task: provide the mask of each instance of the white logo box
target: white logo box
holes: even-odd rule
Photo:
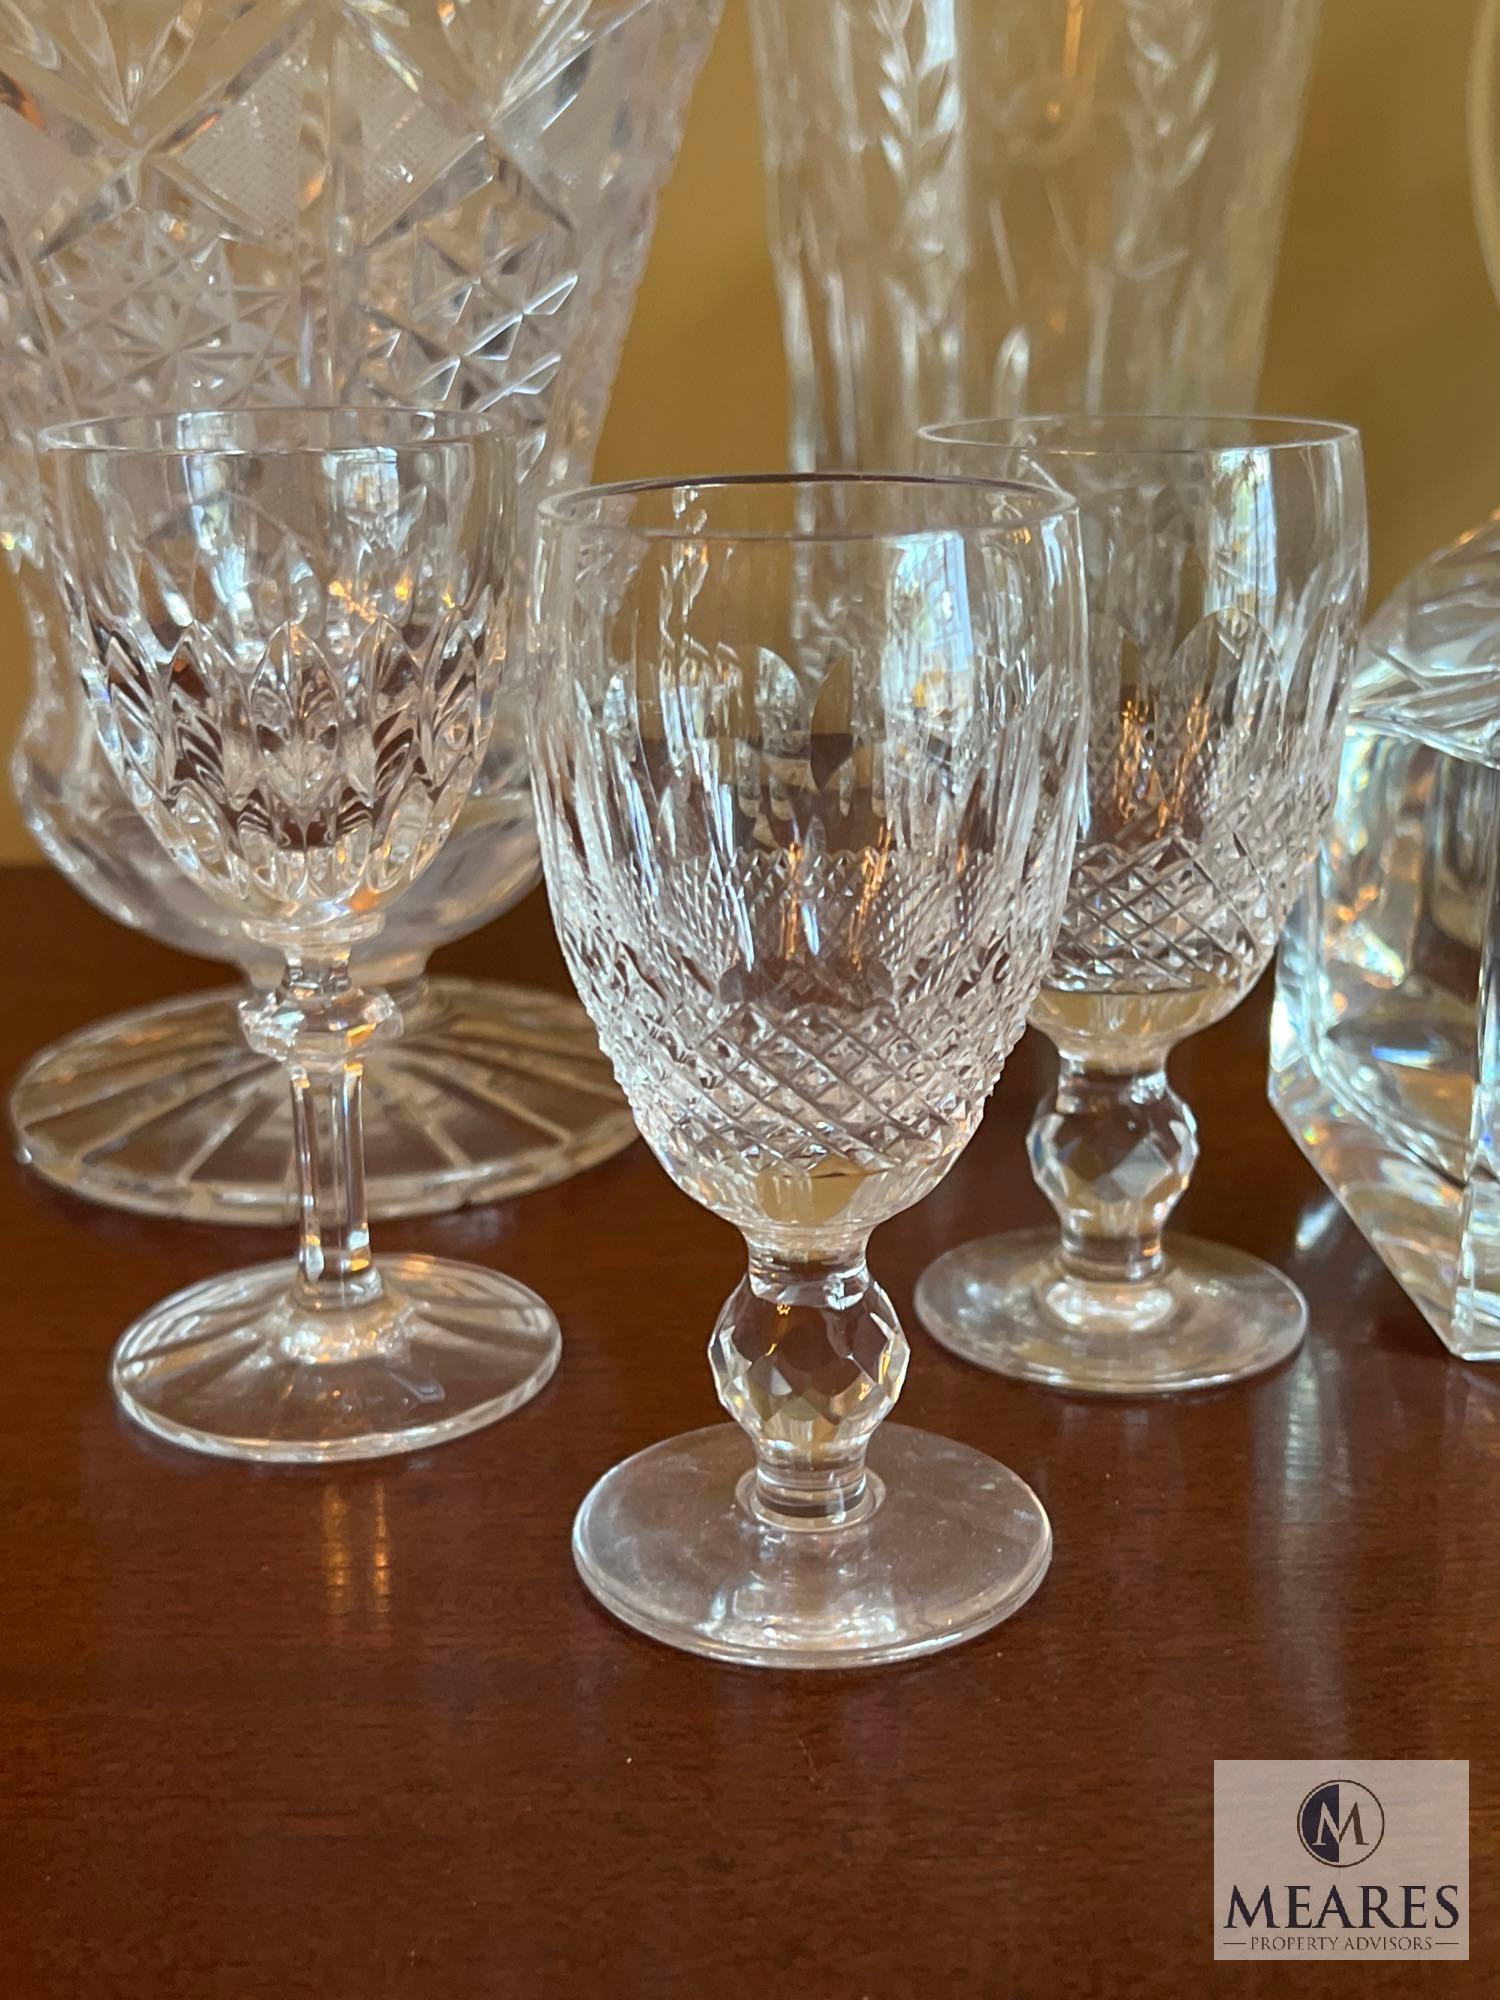
[[[1397,1958],[1412,1963],[1468,1959],[1469,1918],[1468,1843],[1468,1763],[1450,1760],[1220,1760],[1214,1766],[1214,1956],[1216,1960],[1339,1958]]]

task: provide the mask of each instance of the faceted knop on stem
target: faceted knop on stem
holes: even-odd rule
[[[910,1352],[892,1304],[881,1288],[867,1279],[855,1286],[842,1279],[784,1283],[773,1289],[746,1278],[727,1301],[710,1341],[709,1353],[720,1400],[731,1416],[744,1427],[762,1453],[842,1459],[860,1451],[900,1394]]]
[[[1189,1108],[1160,1071],[1134,1077],[1073,1072],[1065,1065],[1054,1100],[1042,1102],[1030,1131],[1029,1148],[1035,1179],[1068,1227],[1091,1239],[1123,1238],[1158,1233],[1187,1186],[1198,1157],[1196,1126]]]
[[[390,1041],[400,1032],[401,1019],[394,1003],[386,992],[356,987],[349,978],[345,953],[340,963],[322,967],[289,966],[276,990],[240,1004],[240,1017],[248,1042],[260,1053],[278,1061],[331,1069],[361,1058],[372,1046]]]

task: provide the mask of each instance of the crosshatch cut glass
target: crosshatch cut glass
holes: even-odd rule
[[[11,766],[27,827],[55,867],[106,913],[180,949],[234,963],[261,992],[276,982],[278,964],[166,858],[121,793],[78,696],[41,519],[31,438],[42,423],[164,409],[350,403],[502,410],[519,441],[522,501],[587,477],[665,179],[720,0],[65,0],[0,0],[0,527],[28,616],[35,685]],[[485,763],[445,850],[390,910],[382,939],[356,953],[359,975],[398,992],[407,1034],[371,1057],[366,1104],[372,1210],[381,1215],[429,1213],[546,1184],[612,1153],[635,1135],[585,1019],[570,999],[488,982],[423,976],[429,954],[514,905],[539,875],[520,716],[502,701]],[[10,1109],[21,1156],[50,1179],[115,1206],[206,1220],[281,1223],[295,1215],[291,1115],[276,1065],[243,1042],[235,992],[221,990],[108,1020],[45,1051],[20,1078]]]
[[[1198,1161],[1197,1123],[1165,1074],[1170,1049],[1233,1010],[1266,968],[1329,818],[1368,561],[1359,435],[1343,426],[1265,417],[1053,417],[983,420],[923,432],[923,460],[935,469],[1053,480],[1078,500],[1089,601],[1091,712],[1085,815],[1057,949],[1030,1017],[1062,1058],[1056,1091],[1040,1105],[1028,1142],[1035,1179],[1058,1213],[1062,1232],[1018,1232],[953,1249],[927,1270],[917,1288],[918,1317],[945,1346],[991,1369],[1085,1392],[1134,1394],[1195,1388],[1258,1372],[1296,1350],[1306,1328],[1306,1302],[1285,1276],[1239,1250],[1162,1232]]]
[[[387,993],[350,975],[351,954],[378,938],[389,906],[438,857],[460,818],[484,758],[504,662],[517,511],[512,447],[482,417],[347,407],[162,415],[44,430],[40,453],[61,585],[87,710],[124,795],[172,864],[284,969],[277,985],[241,1003],[243,1034],[289,1081],[299,1187],[300,1258],[206,1281],[157,1305],[123,1335],[112,1360],[112,1385],[126,1412],[160,1437],[225,1457],[300,1461],[369,1457],[416,1449],[490,1423],[533,1395],[554,1372],[560,1345],[555,1319],[536,1295],[494,1271],[418,1254],[372,1261],[364,1187],[362,1111],[365,1057],[400,1034],[400,1011]]]
[[[1083,767],[1082,590],[1074,507],[1054,489],[908,478],[769,477],[597,489],[543,504],[535,576],[533,759],[545,871],[567,962],[648,1143],[675,1182],[746,1237],[750,1269],[714,1327],[708,1354],[719,1399],[735,1421],[666,1441],[607,1473],[579,1511],[574,1552],[587,1586],[623,1620],[677,1647],[753,1664],[826,1667],[908,1658],[984,1630],[1029,1598],[1049,1561],[1050,1528],[1030,1488],[982,1453],[883,1422],[901,1390],[909,1352],[895,1309],[865,1263],[871,1230],[936,1187],[972,1134],[1046,967],[1067,881]]]

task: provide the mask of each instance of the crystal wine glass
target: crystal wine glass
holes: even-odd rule
[[[300,1195],[300,1263],[262,1265],[200,1284],[159,1304],[126,1333],[113,1355],[112,1382],[126,1411],[157,1434],[214,1454],[261,1460],[356,1458],[416,1449],[491,1422],[537,1392],[557,1365],[559,1333],[549,1309],[526,1288],[489,1270],[412,1254],[372,1263],[364,1191],[360,1087],[366,1055],[400,1031],[390,996],[350,980],[350,952],[379,935],[386,906],[437,857],[470,790],[485,747],[503,664],[515,488],[510,446],[480,419],[391,409],[271,409],[66,424],[41,435],[48,505],[87,698],[105,750],[126,794],[177,867],[286,967],[278,987],[240,1008],[246,1039],[285,1066],[291,1089]]]
[[[917,1314],[943,1344],[984,1366],[1071,1389],[1128,1394],[1194,1388],[1259,1372],[1296,1350],[1306,1328],[1306,1302],[1288,1278],[1236,1249],[1161,1232],[1199,1156],[1194,1117],[1166,1079],[1165,1061],[1174,1044],[1228,1014],[1265,970],[1331,808],[1346,691],[1366,587],[1366,535],[1359,435],[1338,425],[1284,419],[1068,416],[961,423],[922,432],[924,463],[938,470],[1053,480],[1079,501],[1088,589],[1092,712],[1085,816],[1059,945],[1031,1019],[1056,1045],[1062,1061],[1055,1096],[1041,1104],[1029,1138],[1034,1175],[1061,1218],[1061,1231],[1007,1234],[952,1250],[926,1271],[917,1288]]]
[[[1017,1477],[971,1448],[881,1423],[900,1393],[909,1351],[894,1308],[865,1264],[871,1229],[935,1188],[968,1140],[1037,987],[1062,905],[1082,777],[1082,587],[1073,506],[1057,491],[965,481],[835,476],[747,478],[600,488],[542,504],[534,582],[532,752],[545,873],[569,966],[647,1141],[679,1186],[745,1234],[750,1269],[713,1329],[709,1356],[720,1400],[735,1420],[655,1445],[602,1478],[575,1522],[575,1559],[594,1594],[627,1623],[680,1648],[746,1663],[825,1667],[902,1659],[962,1640],[1014,1611],[1040,1583],[1051,1538],[1040,1502]]]
[[[34,685],[9,768],[26,829],[66,880],[114,920],[239,972],[240,981],[96,1021],[37,1052],[10,1089],[11,1137],[35,1172],[93,1200],[143,1213],[280,1228],[295,1218],[293,1123],[280,1068],[245,1045],[237,1002],[275,985],[281,967],[172,865],[120,791],[80,697],[39,503],[33,434],[55,420],[254,405],[410,404],[502,412],[517,437],[518,560],[535,497],[587,479],[667,176],[721,0],[9,0],[0,7],[0,312],[0,560],[8,559],[27,616]],[[372,1052],[365,1095],[367,1185],[372,1216],[426,1214],[504,1198],[566,1178],[632,1142],[635,1129],[574,997],[427,970],[431,954],[513,907],[540,879],[520,704],[502,699],[473,791],[438,859],[386,912],[382,935],[353,954],[355,980],[389,988],[404,1019],[401,1038]]]

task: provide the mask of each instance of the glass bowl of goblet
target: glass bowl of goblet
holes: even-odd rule
[[[1266,969],[1330,814],[1368,562],[1359,434],[1335,423],[1258,417],[1056,416],[963,422],[922,432],[922,462],[938,471],[1049,479],[1078,499],[1089,600],[1091,715],[1084,817],[1059,944],[1030,1017],[1061,1056],[1056,1092],[1040,1106],[1028,1140],[1035,1179],[1058,1213],[1061,1231],[1016,1231],[953,1249],[923,1274],[915,1298],[920,1321],[948,1348],[990,1369],[1078,1391],[1127,1395],[1199,1388],[1256,1374],[1296,1351],[1308,1323],[1305,1300],[1289,1278],[1242,1250],[1162,1231],[1199,1157],[1195,1120],[1165,1074],[1171,1048],[1231,1012]]]
[[[883,1422],[901,1390],[909,1353],[896,1311],[865,1262],[870,1231],[935,1188],[968,1141],[1037,989],[1063,903],[1083,765],[1082,590],[1074,507],[1038,486],[900,477],[815,475],[664,482],[596,489],[542,504],[533,588],[532,762],[548,891],[569,967],[648,1143],[677,1184],[746,1237],[750,1268],[711,1333],[710,1360],[718,1397],[734,1421],[666,1441],[606,1473],[576,1517],[574,1556],[589,1589],[624,1622],[679,1648],[746,1664],[828,1668],[912,1658],[982,1631],[1024,1604],[1046,1571],[1051,1530],[1032,1490],[980,1451]]]
[[[212,988],[102,1019],[42,1049],[22,1068],[9,1094],[10,1126],[18,1157],[52,1183],[113,1208],[211,1222],[281,1227],[297,1215],[291,1115],[277,1065],[247,1043],[239,1029],[239,1001],[272,990],[280,974],[277,959],[171,861],[127,798],[98,741],[75,672],[50,552],[17,550],[16,571],[32,637],[36,687],[12,761],[12,782],[29,830],[57,869],[96,905],[166,945],[237,967],[242,986]],[[635,1139],[633,1123],[575,999],[499,981],[428,972],[430,955],[513,908],[540,880],[521,719],[513,690],[499,698],[487,753],[445,848],[414,885],[392,901],[380,936],[355,948],[355,977],[394,993],[405,1024],[402,1038],[373,1052],[366,1101],[369,1201],[377,1217],[417,1216],[510,1197],[553,1183],[610,1156]]]
[[[261,952],[280,955],[280,980],[240,1009],[248,1044],[285,1069],[298,1174],[300,1251],[296,1265],[266,1264],[198,1285],[156,1306],[121,1338],[110,1368],[124,1410],[159,1436],[215,1454],[261,1460],[354,1459],[416,1449],[491,1422],[534,1395],[554,1371],[561,1343],[551,1311],[527,1289],[492,1270],[415,1255],[372,1261],[364,1188],[362,1097],[366,1057],[399,1035],[400,1013],[388,993],[351,977],[351,954],[378,941],[388,905],[443,853],[484,757],[504,662],[516,506],[511,446],[481,419],[428,411],[341,409],[173,414],[58,426],[39,439],[47,501],[85,701],[122,791],[167,858]]]

